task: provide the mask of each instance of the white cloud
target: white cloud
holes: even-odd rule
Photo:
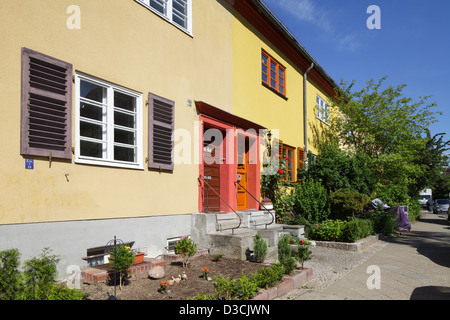
[[[336,49],[340,51],[355,51],[359,46],[358,38],[355,33],[345,34],[339,33],[336,23],[332,20],[336,17],[336,13],[323,7],[318,7],[316,2],[309,0],[266,0],[271,6],[278,7],[295,17],[298,21],[310,23],[320,32],[320,36],[327,41],[328,41],[335,45]]]
[[[347,35],[337,39],[337,49],[341,51],[348,51],[352,52],[356,51],[359,47],[360,45],[357,39],[357,35],[355,34],[347,34]]]
[[[279,6],[290,12],[294,15],[300,20],[307,21],[314,21],[315,9],[314,4],[309,0],[297,0],[299,1],[291,0],[280,0],[276,2]]]

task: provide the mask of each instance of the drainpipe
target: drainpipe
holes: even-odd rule
[[[308,139],[307,132],[307,75],[310,70],[314,67],[314,63],[312,63],[308,70],[304,73],[304,85],[303,92],[304,100],[303,104],[304,110],[304,116],[303,114],[304,120],[304,145],[305,161],[304,165],[307,170],[308,166],[308,146],[307,137]]]

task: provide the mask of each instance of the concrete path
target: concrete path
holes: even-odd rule
[[[413,299],[450,300],[450,227],[446,214],[431,214],[423,212],[420,221],[415,222],[410,233],[401,235],[397,238],[381,240],[361,252],[348,252],[340,250],[327,248],[313,248],[314,258],[304,266],[313,268],[313,279],[301,289],[296,289],[281,297],[277,300],[408,300]]]

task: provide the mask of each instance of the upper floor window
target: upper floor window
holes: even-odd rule
[[[192,0],[135,0],[152,11],[161,16],[176,26],[190,34],[192,33]]]
[[[261,56],[262,78],[262,82],[283,96],[286,96],[286,75],[285,68],[269,55],[265,52],[263,50]]]
[[[323,99],[319,96],[317,94],[316,98],[317,110],[317,118],[322,121],[328,124],[329,120],[329,104]]]

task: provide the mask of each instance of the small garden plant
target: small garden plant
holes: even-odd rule
[[[194,256],[196,254],[197,250],[197,245],[193,240],[186,236],[179,241],[175,244],[175,252],[180,255],[183,263],[183,267],[187,267],[189,263],[190,258]]]
[[[208,267],[204,267],[201,271],[202,271],[202,278],[206,280],[209,280],[210,278],[210,271]]]
[[[160,288],[158,290],[160,293],[165,294],[167,291],[169,285],[168,281],[161,281],[160,284]]]
[[[312,258],[312,252],[309,248],[309,247],[311,243],[309,241],[301,240],[299,244],[298,243],[298,248],[296,254],[295,253],[295,258],[301,265],[302,270],[304,267],[304,263]]]
[[[290,239],[289,235],[283,235],[279,241],[278,244],[278,259],[281,264],[284,268],[285,274],[289,274],[294,270],[296,266],[296,262],[294,258],[292,256],[292,249],[290,245]]]
[[[268,249],[267,245],[263,238],[262,238],[260,234],[256,234],[253,238],[254,244],[254,257],[255,261],[260,263],[264,262],[265,259],[267,255]]]
[[[119,245],[111,250],[110,255],[109,264],[110,268],[115,269],[119,274],[119,288],[122,289],[122,285],[123,281],[128,275],[128,270],[130,266],[134,263],[135,257],[135,253],[130,247],[123,245]]]

